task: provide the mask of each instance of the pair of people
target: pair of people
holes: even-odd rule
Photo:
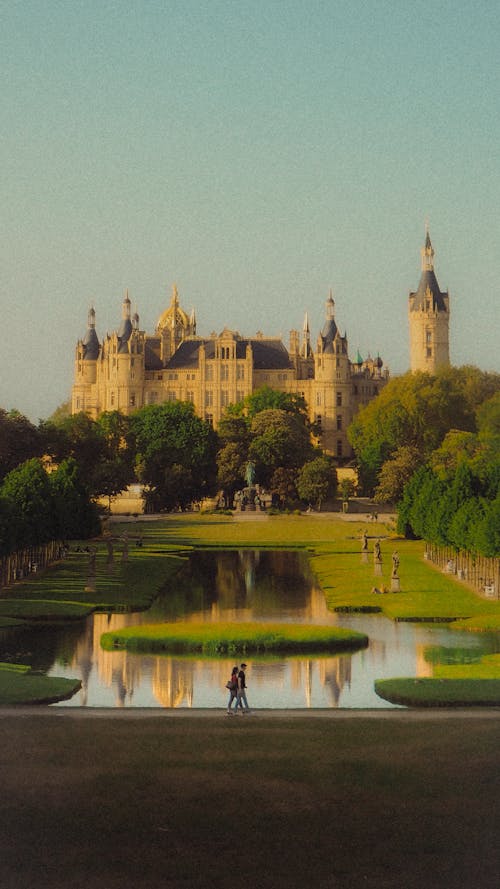
[[[246,679],[245,670],[247,665],[243,662],[238,670],[238,666],[233,667],[230,682],[230,694],[227,709],[228,715],[236,714],[239,707],[242,712],[249,711],[249,707],[246,695]]]

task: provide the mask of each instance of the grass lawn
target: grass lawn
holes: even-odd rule
[[[311,567],[323,589],[329,608],[333,610],[379,609],[392,620],[455,620],[454,628],[481,628],[497,634],[500,622],[500,603],[480,598],[463,583],[439,571],[423,559],[424,543],[391,538],[391,529],[381,524],[358,521],[345,521],[333,515],[295,516],[273,516],[264,521],[235,521],[230,517],[185,514],[154,521],[139,520],[127,523],[110,523],[114,549],[113,562],[109,562],[105,539],[96,541],[95,575],[89,576],[89,554],[73,549],[65,559],[48,570],[9,588],[7,598],[0,602],[0,621],[4,627],[11,621],[49,619],[53,621],[75,619],[93,609],[104,611],[135,611],[148,608],[158,592],[168,583],[172,589],[185,552],[195,548],[296,548],[308,551]],[[376,595],[371,592],[373,586],[390,588],[391,554],[395,548],[399,551],[401,592]],[[375,575],[372,557],[375,538],[382,539],[382,575]],[[361,535],[365,529],[369,535],[369,554],[365,563],[361,556]],[[128,555],[124,560],[125,534],[127,538]]]
[[[44,674],[33,671],[26,665],[16,665],[0,663],[0,705],[5,706],[24,704],[46,704],[65,700],[73,696],[81,686],[80,680],[54,677],[48,677]]]
[[[425,719],[405,712],[392,719],[381,717],[344,719],[247,717],[136,718],[82,717],[56,714],[18,717],[0,716],[0,762],[2,771],[0,885],[6,889],[159,889],[309,889],[352,889],[363,886],[373,889],[492,889],[498,885],[499,860],[497,831],[499,802],[498,719],[447,717],[428,713]]]
[[[242,654],[276,652],[333,652],[357,649],[368,646],[368,637],[358,632],[330,626],[256,622],[248,623],[229,623],[219,622],[215,624],[178,621],[174,623],[149,624],[106,633],[101,636],[101,645],[105,650],[125,649],[132,652],[150,652],[163,653],[168,652],[185,653],[200,652],[204,654],[218,656],[225,653],[238,653]]]

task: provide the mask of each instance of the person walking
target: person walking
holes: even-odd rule
[[[227,706],[227,714],[232,716],[233,712],[232,708],[233,702],[237,699],[238,689],[238,666],[234,666],[232,670],[231,676],[229,682],[227,686],[229,689],[230,694]]]
[[[234,709],[235,715],[238,711],[239,707],[241,710],[242,714],[246,712],[249,713],[249,707],[246,695],[246,676],[245,672],[247,665],[243,662],[238,673],[238,686],[236,703]]]

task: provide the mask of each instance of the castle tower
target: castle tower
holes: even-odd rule
[[[95,386],[97,378],[97,368],[100,351],[100,346],[95,327],[95,311],[92,305],[88,313],[88,324],[86,333],[83,339],[78,342],[76,347],[74,383],[72,394],[72,413],[77,413],[81,411],[86,411],[90,413],[95,413]]]
[[[196,319],[194,315],[190,319],[180,305],[177,287],[174,283],[172,293],[170,305],[162,314],[159,319],[156,330],[157,335],[161,337],[161,358],[164,365],[175,352],[185,337],[192,334],[196,328]]]
[[[425,243],[421,250],[422,268],[418,290],[409,294],[410,368],[412,372],[423,371],[434,373],[440,367],[449,365],[449,292],[441,292],[434,271],[434,250],[427,229]]]

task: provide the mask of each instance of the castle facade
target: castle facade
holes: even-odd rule
[[[249,338],[227,328],[220,333],[204,337],[197,335],[195,313],[188,315],[181,306],[177,289],[174,285],[169,306],[160,316],[154,333],[149,334],[140,329],[139,316],[131,313],[131,303],[127,292],[123,301],[121,323],[116,331],[99,341],[96,331],[95,309],[89,311],[87,333],[76,345],[74,385],[72,391],[72,413],[84,411],[94,418],[103,412],[117,410],[127,415],[146,405],[158,404],[171,400],[185,400],[193,403],[196,413],[216,427],[226,408],[264,386],[281,391],[303,395],[306,402],[310,420],[319,423],[321,447],[342,461],[353,456],[347,437],[347,429],[357,411],[377,395],[390,377],[380,357],[362,359],[359,353],[353,361],[349,356],[347,336],[340,333],[335,320],[335,304],[331,292],[326,302],[324,323],[313,348],[306,314],[301,332],[292,329],[288,349],[281,340],[258,333]]]
[[[161,315],[153,334],[140,330],[139,315],[131,313],[131,303],[127,292],[123,301],[121,322],[116,331],[99,341],[96,331],[95,310],[90,308],[87,333],[76,345],[74,385],[72,391],[72,413],[84,411],[94,418],[106,411],[118,410],[126,415],[144,406],[176,400],[191,401],[198,415],[216,427],[226,408],[264,386],[281,391],[302,395],[306,401],[310,420],[318,423],[321,430],[320,442],[324,450],[341,460],[349,460],[353,453],[347,437],[347,429],[358,410],[378,394],[390,376],[380,357],[364,359],[358,354],[354,360],[349,356],[347,336],[341,334],[335,321],[335,304],[331,292],[326,302],[324,324],[313,345],[307,314],[301,331],[291,330],[288,349],[279,337],[273,338],[260,333],[248,338],[228,328],[207,337],[197,335],[195,313],[187,314],[181,306],[175,284],[169,305]],[[409,295],[410,366],[412,371],[434,372],[440,367],[449,364],[449,293],[440,291],[434,270],[434,252],[428,231],[423,248],[421,277],[417,290]]]

